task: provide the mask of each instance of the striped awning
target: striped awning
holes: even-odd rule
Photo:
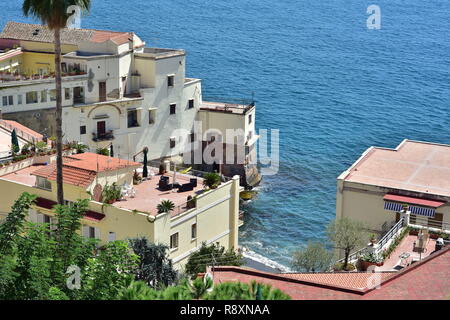
[[[402,209],[402,203],[398,203],[385,201],[384,208],[385,210],[394,211],[401,211]]]
[[[409,206],[409,211],[413,214],[429,217],[434,217],[435,215],[435,209],[433,208],[428,208],[416,206]]]
[[[403,204],[408,204],[408,209],[412,214],[424,216],[429,217],[434,217],[436,209],[437,208],[445,204],[445,202],[425,199],[397,195],[391,194],[386,194],[384,197],[385,202],[384,209],[386,210],[400,212],[403,208]]]

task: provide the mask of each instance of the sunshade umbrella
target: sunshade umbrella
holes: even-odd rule
[[[111,144],[110,147],[110,157],[114,157],[114,151],[113,144]]]
[[[147,162],[148,163],[147,157],[148,149],[146,146],[143,150],[144,155],[143,164],[143,172],[142,174],[143,178],[147,178],[148,176]]]

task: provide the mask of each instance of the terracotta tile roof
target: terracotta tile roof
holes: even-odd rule
[[[119,45],[128,42],[128,38],[132,38],[132,33],[126,32],[117,32],[87,29],[68,29],[66,28],[61,30],[61,44],[77,45],[87,41],[98,43],[110,40]],[[13,22],[8,22],[0,35],[0,38],[7,39],[12,39],[41,42],[50,43],[54,43],[54,33],[45,26],[37,24],[32,24]]]
[[[340,272],[338,273],[297,273],[283,274],[284,277],[307,282],[326,285],[339,287],[343,288],[363,290],[367,288],[367,285],[374,273],[360,272],[354,272],[350,273]],[[380,280],[383,281],[387,279],[395,274],[395,272],[380,272]]]
[[[269,284],[283,291],[294,299],[298,300],[343,299],[347,300],[358,299],[408,300],[427,299],[450,299],[450,246],[447,247],[408,267],[399,272],[363,273],[352,272],[348,273],[310,274],[276,274],[263,272],[253,269],[234,267],[215,267],[214,272],[214,283],[229,281],[239,281],[247,283],[254,280],[263,283]],[[378,288],[368,288],[367,279],[375,274],[381,282]]]
[[[127,167],[139,167],[142,165],[139,163],[130,161],[112,157],[91,153],[84,153],[64,157],[67,161],[63,164],[66,166],[99,172],[106,171],[115,170]]]
[[[137,168],[142,165],[139,163],[133,162],[91,153],[84,153],[82,154],[67,156],[63,158],[63,175],[64,183],[87,188],[94,180],[98,172],[117,170],[123,168]],[[32,172],[32,174],[36,176],[42,177],[56,182],[56,162]]]
[[[64,163],[63,168],[63,179],[65,184],[69,184],[86,188],[93,182],[96,176],[96,172],[94,171],[85,170],[71,167],[67,167]],[[39,169],[32,173],[33,175],[45,178],[49,180],[56,181],[56,165],[57,164],[53,163],[43,168]]]

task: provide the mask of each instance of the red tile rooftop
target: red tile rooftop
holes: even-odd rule
[[[378,186],[412,191],[416,192],[433,194],[450,197],[450,145],[435,144],[431,143],[407,140],[405,140],[395,149],[390,149],[373,147],[369,148],[361,158],[347,171],[341,176],[345,181]]]
[[[138,185],[133,185],[133,187],[136,191],[136,195],[134,198],[128,197],[124,200],[115,202],[113,206],[130,210],[139,210],[137,211],[148,213],[155,216],[157,213],[157,205],[163,200],[170,200],[174,203],[176,207],[181,206],[180,208],[176,208],[172,213],[172,216],[177,215],[178,213],[186,211],[187,209],[185,205],[187,201],[187,197],[190,196],[194,197],[196,193],[197,193],[203,189],[203,181],[201,178],[197,178],[197,187],[193,191],[177,192],[177,189],[166,191],[162,191],[158,189],[158,186],[160,175],[155,175],[152,179],[144,181]],[[176,174],[176,182],[182,184],[190,182],[189,178],[196,178],[192,176]],[[170,178],[169,182],[173,183],[173,174],[166,174]],[[157,172],[157,169],[153,168],[153,172]]]
[[[432,254],[423,260],[403,269],[399,272],[367,273],[354,272],[309,274],[276,274],[263,272],[252,269],[236,267],[215,267],[213,273],[215,283],[230,281],[239,281],[247,283],[253,280],[271,285],[281,290],[296,300],[353,300],[357,299],[372,300],[378,299],[385,300],[415,300],[420,299],[433,300],[450,299],[450,245],[445,248]],[[368,287],[367,279],[375,274],[381,282],[380,287],[372,289]]]

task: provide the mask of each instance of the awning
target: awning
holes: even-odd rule
[[[86,211],[86,212],[83,218],[86,219],[97,222],[102,220],[105,216],[105,214],[99,213],[92,211]]]
[[[412,204],[429,207],[436,208],[437,208],[445,204],[446,202],[417,198],[405,196],[395,195],[391,194],[387,194],[384,196],[384,200],[391,201],[399,202],[408,204]]]
[[[39,207],[40,207],[51,210],[57,203],[57,202],[43,198],[39,197],[36,200],[35,204]]]
[[[445,202],[404,196],[390,194],[386,194],[384,197],[385,202],[384,209],[391,211],[401,211],[403,207],[403,204],[408,204],[408,210],[413,214],[420,215],[428,217],[435,217],[435,209],[445,204]]]
[[[36,200],[36,205],[39,207],[44,208],[49,210],[53,209],[54,206],[57,205],[57,202],[47,199],[39,197]],[[92,211],[88,210],[90,211],[86,211],[83,217],[85,219],[86,219],[97,222],[102,220],[105,216],[105,214],[100,213]]]

